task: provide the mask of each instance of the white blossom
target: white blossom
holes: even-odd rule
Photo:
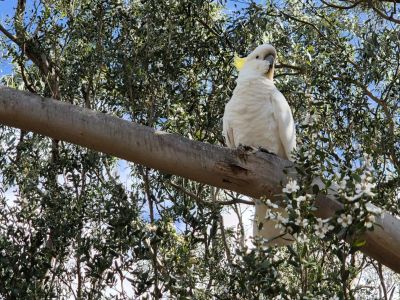
[[[347,185],[347,181],[344,179],[342,179],[339,183],[339,187],[341,190],[345,190]]]
[[[275,228],[281,229],[288,223],[289,219],[284,217],[278,212],[277,214],[276,212],[276,220],[278,221],[276,225],[275,223]]]
[[[282,189],[283,192],[289,194],[296,192],[301,188],[298,185],[296,180],[294,180],[290,179],[288,183],[287,183],[285,188]]]
[[[308,150],[304,152],[304,156],[307,157],[310,161],[312,158],[312,153]]]
[[[368,215],[365,221],[365,227],[367,228],[371,228],[373,225],[375,221],[375,216],[373,215]]]
[[[299,197],[295,197],[294,200],[298,201],[296,202],[301,202],[306,201],[306,196],[297,196]]]
[[[293,236],[297,242],[302,243],[307,243],[309,242],[309,238],[303,233],[295,233]]]
[[[351,215],[347,214],[348,215],[342,214],[338,217],[337,222],[343,227],[347,227],[352,224],[352,220],[353,220]]]
[[[279,212],[277,215],[277,220],[283,224],[287,224],[288,222],[288,218],[284,218]]]
[[[339,184],[339,188],[340,190],[344,190],[346,189],[348,180],[350,179],[348,175],[345,176],[339,181],[338,186]],[[340,175],[336,175],[339,177],[340,179]]]
[[[266,211],[265,220],[276,220],[277,218],[277,214],[272,211],[272,210],[269,209]]]
[[[329,219],[322,220],[321,218],[317,218],[317,224],[314,224],[314,226],[315,234],[320,238],[324,238],[327,232],[335,228],[333,226],[328,224]]]
[[[272,208],[279,208],[279,206],[278,205],[271,202],[270,199],[267,199],[265,202],[266,205]]]
[[[375,189],[375,184],[371,183],[366,180],[364,180],[360,183],[358,183],[355,185],[356,191],[355,189],[356,194],[369,196],[372,197],[376,195],[371,191],[374,187]]]
[[[321,238],[321,239],[325,237],[325,232],[323,227],[320,227],[316,225],[314,225],[315,233],[317,237]]]
[[[352,202],[360,198],[361,198],[362,194],[357,194],[353,196],[349,196],[346,194],[344,195],[347,200],[351,202]]]
[[[305,227],[307,226],[309,221],[307,220],[309,219],[303,219],[300,217],[298,217],[297,219],[296,217],[295,224],[299,226]]]

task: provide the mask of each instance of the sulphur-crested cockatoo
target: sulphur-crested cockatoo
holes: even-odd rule
[[[235,65],[239,71],[236,87],[230,100],[226,105],[223,120],[223,134],[228,147],[235,148],[240,145],[266,149],[285,159],[292,159],[291,153],[296,145],[296,137],[294,123],[291,110],[285,98],[276,87],[273,82],[274,66],[276,59],[276,49],[267,43],[259,46],[245,58],[235,58]],[[261,200],[256,200],[254,225],[253,230],[254,236],[261,238],[270,245],[284,245],[290,243],[293,238],[287,234],[283,236],[280,229],[275,228],[276,222],[265,219],[268,208]],[[273,209],[273,213],[280,213],[282,217],[286,216],[284,209]]]

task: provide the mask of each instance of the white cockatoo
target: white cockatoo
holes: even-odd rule
[[[223,134],[228,147],[235,148],[241,145],[265,149],[285,159],[292,160],[291,153],[296,145],[296,137],[294,123],[291,110],[285,98],[276,87],[273,82],[274,66],[276,59],[276,49],[267,43],[259,46],[245,58],[235,58],[235,65],[239,71],[236,87],[230,100],[226,105],[223,120]],[[289,244],[293,238],[287,234],[283,236],[280,229],[275,227],[277,222],[265,219],[268,208],[261,200],[256,200],[255,217],[253,228],[253,236],[261,238],[270,245],[282,245]],[[288,216],[282,208],[272,209],[273,214],[279,213],[279,219]]]

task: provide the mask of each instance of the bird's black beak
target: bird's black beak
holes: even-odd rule
[[[268,69],[265,74],[265,75],[268,79],[273,80],[273,72],[274,68],[275,56],[271,54],[269,54],[264,57],[264,60],[269,63]]]
[[[270,66],[273,66],[275,59],[275,57],[271,54],[269,55],[268,55],[263,59],[269,62]]]

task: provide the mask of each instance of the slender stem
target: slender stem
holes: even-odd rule
[[[242,203],[240,204],[254,205],[254,202],[237,198],[227,201],[221,201],[215,200],[214,202],[210,202],[202,199],[198,196],[191,192],[186,190],[185,188],[179,185],[172,182],[169,182],[170,185],[178,189],[184,193],[185,194],[191,197],[196,201],[204,204],[209,205],[214,203],[220,205],[228,205],[237,204]]]
[[[330,7],[340,9],[350,9],[355,7],[362,2],[362,0],[354,2],[352,5],[348,6],[342,6],[327,2],[328,1],[321,0],[321,2]]]
[[[387,20],[393,22],[397,24],[400,24],[400,20],[398,19],[393,18],[393,16],[389,16],[387,15],[383,12],[374,6],[372,4],[371,7],[378,15]]]
[[[151,192],[151,189],[149,179],[148,168],[143,169],[142,167],[141,170],[142,177],[144,181],[144,185],[146,196],[149,206],[149,215],[151,224],[154,224],[155,221],[154,210],[153,196]],[[152,261],[154,270],[154,276],[155,280],[154,285],[154,299],[160,299],[161,295],[161,292],[159,288],[159,275],[158,266],[157,255],[158,249],[157,244],[153,243],[154,244],[149,246],[153,249]]]

